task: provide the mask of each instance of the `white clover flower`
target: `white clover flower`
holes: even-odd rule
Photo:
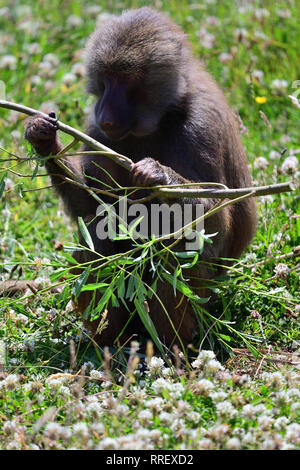
[[[29,319],[26,315],[19,313],[16,317],[16,321],[23,325],[27,324],[29,320]]]
[[[256,253],[247,253],[245,256],[245,262],[248,263],[255,263],[257,261],[257,257]]]
[[[58,57],[58,56],[52,53],[48,53],[43,57],[43,61],[44,61],[51,64],[54,67],[58,67],[60,61]]]
[[[18,428],[17,423],[13,420],[9,421],[5,421],[2,428],[5,434],[10,434],[16,432]]]
[[[172,397],[176,399],[180,397],[185,390],[184,386],[179,382],[178,383],[170,384],[168,388],[168,392],[170,393]]]
[[[277,447],[277,442],[271,437],[267,437],[265,440],[264,438],[260,445],[261,446],[261,450],[275,450]]]
[[[27,48],[27,52],[31,55],[40,54],[42,50],[40,44],[36,42],[32,43],[30,43]]]
[[[288,9],[277,9],[277,15],[281,18],[285,19],[286,18],[290,18],[291,16],[291,11]]]
[[[221,401],[223,402],[216,403],[216,409],[219,415],[222,416],[234,417],[237,413],[237,409],[236,411],[232,404],[232,403],[228,401]]]
[[[198,394],[206,396],[214,389],[214,385],[210,380],[204,379],[202,379],[197,382],[193,384],[193,392],[196,394]]]
[[[219,391],[210,393],[210,395],[209,395],[213,401],[214,402],[216,403],[217,402],[225,401],[227,397],[227,393],[222,390]]]
[[[264,72],[261,70],[254,70],[252,73],[252,77],[259,81],[261,84],[264,76]]]
[[[251,446],[255,445],[257,441],[257,437],[255,433],[255,432],[254,428],[252,431],[249,431],[242,437],[241,442],[243,446]]]
[[[85,74],[85,67],[83,63],[77,62],[72,66],[71,71],[75,76],[79,77],[83,77]]]
[[[299,389],[294,387],[295,388],[291,388],[287,390],[287,394],[288,398],[294,399],[299,401],[300,399],[300,391]]]
[[[54,75],[55,71],[55,68],[51,63],[44,60],[43,61],[39,63],[39,73],[40,73],[42,77],[48,78]]]
[[[257,417],[257,421],[260,428],[264,431],[268,431],[272,425],[274,421],[273,419],[268,416],[264,415]]]
[[[282,173],[287,174],[295,174],[298,168],[298,161],[297,157],[293,156],[288,156],[284,161],[281,167],[281,169]]]
[[[66,22],[68,26],[73,27],[77,27],[81,26],[83,22],[82,18],[76,15],[71,15],[67,18]]]
[[[254,162],[254,167],[255,169],[264,170],[268,167],[269,163],[267,159],[265,157],[261,156],[260,156],[256,158]]]
[[[52,422],[47,424],[44,431],[44,435],[50,439],[55,441],[56,440],[60,439],[64,431],[64,427],[60,425],[61,424],[54,422]]]
[[[164,401],[163,399],[159,397],[155,397],[155,398],[148,400],[145,402],[145,406],[156,411],[160,411],[161,408]]]
[[[274,150],[270,151],[269,155],[269,159],[272,160],[276,160],[280,158],[281,156],[281,154],[277,151]]]
[[[289,273],[289,268],[286,264],[282,263],[279,263],[274,269],[274,270],[276,277],[285,279]]]
[[[101,11],[101,7],[98,5],[89,5],[85,8],[85,12],[88,16],[89,15],[93,16],[97,14]]]
[[[237,450],[241,449],[241,443],[239,439],[235,437],[231,438],[226,442],[226,449],[231,450]]]
[[[207,350],[201,350],[198,355],[197,359],[194,361],[191,364],[193,368],[199,368],[205,364],[207,362],[212,359],[215,359],[215,354],[213,351]]]
[[[244,405],[241,411],[241,416],[245,417],[246,418],[251,419],[255,418],[256,414],[256,410],[254,406],[250,404],[245,404],[247,405]]]
[[[99,418],[103,413],[103,410],[100,403],[98,402],[91,402],[93,403],[89,403],[86,408],[87,413],[93,417],[95,419]]]
[[[100,435],[104,434],[105,430],[103,423],[99,422],[95,422],[97,423],[92,423],[90,427],[92,432],[93,431],[95,432],[99,435]]]
[[[8,390],[14,390],[19,386],[20,382],[20,377],[16,374],[11,374],[7,376],[4,381],[4,387]]]
[[[209,439],[208,438],[200,440],[198,444],[200,448],[200,449],[207,450],[211,449],[213,445],[213,442]]]
[[[278,91],[285,91],[288,86],[288,82],[286,80],[274,79],[271,83],[271,88]]]
[[[172,376],[174,372],[172,368],[169,368],[165,367],[161,369],[163,370],[161,371],[163,376],[168,378]]]
[[[285,381],[285,380],[282,374],[278,371],[273,373],[265,372],[262,375],[262,380],[263,380],[268,384],[266,385],[276,386],[274,387],[281,386]]]
[[[97,449],[102,450],[115,450],[119,448],[117,439],[116,439],[108,437],[103,439],[97,448]]]
[[[220,54],[219,57],[220,62],[224,64],[231,61],[233,59],[233,55],[232,54],[227,52],[224,52]]]
[[[22,444],[16,440],[14,440],[12,441],[7,443],[6,448],[6,450],[20,450],[22,448]]]
[[[260,20],[264,19],[265,18],[270,16],[270,12],[266,9],[264,8],[258,8],[254,10],[254,14],[257,19]]]
[[[291,423],[293,424],[288,425],[286,429],[286,433],[285,438],[287,441],[291,442],[295,445],[300,443],[300,424],[296,423]]]
[[[212,374],[214,374],[219,371],[223,371],[224,369],[220,362],[214,359],[210,360],[205,364],[205,370],[204,368],[205,373]]]
[[[235,38],[240,40],[245,39],[248,37],[248,31],[244,28],[238,28],[234,30],[234,36]]]
[[[0,57],[0,69],[16,70],[17,61],[16,57],[12,55],[3,55],[5,56]]]
[[[73,425],[73,432],[76,436],[76,437],[80,438],[84,440],[88,439],[90,433],[87,425],[85,422],[79,422]]]
[[[42,78],[38,75],[32,75],[30,78],[30,83],[34,86],[38,86],[42,84],[43,82]]]
[[[68,87],[70,87],[76,80],[76,75],[73,73],[66,73],[62,78],[62,83]]]
[[[151,386],[151,387],[156,393],[160,393],[164,391],[164,390],[168,390],[170,386],[170,382],[167,380],[163,378],[159,378],[153,382]]]
[[[289,422],[289,419],[287,417],[283,416],[282,416],[278,418],[277,418],[274,423],[274,427],[275,429],[280,431],[284,430]]]
[[[164,363],[163,359],[155,356],[153,356],[150,360],[147,365],[147,367],[151,374],[156,374],[160,373],[163,367],[164,367]]]
[[[104,373],[101,371],[100,371],[93,369],[92,371],[91,369],[89,376],[90,374],[91,379],[96,380],[103,380],[104,376]]]
[[[151,411],[146,409],[145,410],[141,410],[138,415],[138,419],[141,420],[145,420],[147,421],[152,419],[153,417],[153,415]]]

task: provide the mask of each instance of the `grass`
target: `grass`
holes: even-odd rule
[[[258,449],[293,449],[299,447],[299,391],[294,370],[299,359],[299,268],[296,248],[299,244],[300,225],[297,213],[299,198],[295,193],[258,198],[259,226],[253,243],[235,267],[215,287],[219,300],[215,310],[227,324],[205,338],[201,348],[215,350],[222,365],[215,358],[202,356],[192,365],[198,353],[193,349],[188,360],[175,353],[171,369],[150,351],[145,355],[133,346],[104,352],[92,344],[70,304],[70,285],[59,292],[46,291],[36,296],[0,300],[0,345],[5,345],[6,359],[0,378],[0,447],[14,449],[38,448],[171,449]],[[296,164],[299,153],[299,110],[288,97],[300,89],[300,65],[298,59],[298,36],[300,10],[293,1],[256,1],[246,8],[231,0],[220,2],[157,2],[188,34],[195,51],[224,90],[234,111],[239,113],[242,137],[255,183],[259,185],[292,180],[297,184],[299,173]],[[92,101],[85,95],[80,52],[94,27],[97,15],[121,12],[124,8],[139,7],[148,2],[120,2],[117,7],[110,2],[98,2],[99,12],[80,0],[69,1],[63,9],[56,0],[51,3],[51,10],[45,2],[12,1],[9,8],[0,0],[0,79],[5,83],[6,99],[37,108],[57,108],[62,121],[83,130],[87,107]],[[68,264],[68,252],[61,248],[73,244],[75,228],[64,214],[61,204],[52,190],[43,188],[50,184],[47,177],[35,177],[35,163],[4,162],[10,155],[0,150],[0,188],[4,189],[0,209],[0,279],[35,279],[44,287],[60,266]],[[0,148],[24,156],[29,151],[23,138],[24,115],[0,110]],[[254,347],[264,354],[258,358]],[[37,173],[45,173],[41,166]]]

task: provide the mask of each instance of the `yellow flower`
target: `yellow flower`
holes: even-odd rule
[[[267,98],[263,96],[261,97],[262,96],[257,96],[255,99],[256,102],[260,104],[262,104],[266,102],[267,100]]]

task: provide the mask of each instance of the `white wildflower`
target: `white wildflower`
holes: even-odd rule
[[[1,57],[0,58],[0,70],[1,68],[3,69],[14,70],[16,69],[17,61],[16,57],[12,55],[5,55]]]
[[[68,26],[73,27],[77,27],[81,26],[83,21],[82,18],[76,15],[71,15],[67,18],[66,22]]]
[[[223,401],[216,404],[216,408],[219,415],[223,417],[232,417],[236,415],[237,413],[237,409],[236,411],[232,404],[232,403],[228,401]]]
[[[53,67],[57,67],[59,65],[60,61],[57,55],[56,55],[52,53],[48,53],[43,57],[43,61],[50,63]]]
[[[278,79],[274,79],[271,83],[271,88],[277,91],[285,91],[288,86],[288,82],[285,80]]]
[[[6,389],[11,391],[16,389],[18,386],[20,382],[20,377],[16,374],[11,374],[7,376],[4,381],[4,386]]]
[[[289,269],[287,265],[283,263],[279,263],[274,269],[274,270],[276,277],[285,279],[289,273]]]
[[[235,437],[231,438],[226,442],[226,449],[231,450],[239,450],[241,447],[241,443],[239,439]]]
[[[223,371],[224,369],[220,362],[214,359],[210,360],[205,364],[204,372],[208,374],[214,374],[219,371]]]
[[[300,424],[296,423],[291,423],[293,424],[288,425],[286,429],[286,433],[285,437],[287,441],[291,442],[296,445],[300,443]]]
[[[117,439],[116,439],[108,437],[103,439],[97,448],[97,449],[102,450],[115,450],[119,448]]]
[[[153,356],[150,360],[147,365],[147,367],[151,374],[156,374],[160,373],[163,367],[164,367],[164,363],[163,359],[155,356]]]
[[[287,174],[295,174],[298,168],[298,161],[297,157],[293,156],[288,156],[284,161],[281,167],[281,169],[282,173]]]
[[[73,73],[66,73],[62,78],[62,83],[68,87],[70,87],[76,80],[76,75]]]
[[[56,440],[60,439],[62,434],[63,434],[64,430],[63,425],[62,427],[59,423],[53,422],[49,423],[48,423],[45,428],[44,433],[45,436],[52,440]]]
[[[85,74],[85,68],[84,64],[78,62],[74,64],[71,69],[72,74],[73,74],[78,77],[83,77]]]
[[[282,416],[281,417],[277,418],[274,423],[274,428],[277,430],[281,431],[285,429],[289,421],[288,417]]]
[[[94,380],[102,380],[103,382],[104,377],[104,373],[100,371],[94,369],[90,371],[90,378]]]
[[[220,62],[224,64],[231,61],[233,59],[233,55],[232,54],[227,52],[224,52],[220,54],[219,57]]]
[[[260,156],[256,158],[254,162],[254,167],[255,169],[264,170],[268,167],[269,163],[267,159],[265,157],[261,156]]]
[[[214,386],[214,385],[210,380],[204,379],[202,379],[197,382],[193,384],[192,389],[195,394],[199,394],[201,395],[208,396],[211,391],[213,390]]]
[[[73,432],[76,436],[77,437],[83,440],[87,440],[89,437],[89,430],[87,424],[83,422],[79,422],[73,425]]]
[[[146,409],[145,410],[141,410],[138,415],[138,419],[144,421],[144,420],[148,421],[152,419],[153,417],[153,415],[151,411]]]
[[[261,70],[254,70],[252,73],[252,77],[261,83],[262,83],[264,75],[264,72]]]
[[[40,44],[36,42],[32,43],[30,43],[27,48],[28,53],[31,55],[40,54],[42,50]]]
[[[271,151],[270,151],[269,155],[269,159],[272,160],[276,160],[280,159],[281,155],[278,151],[273,150]]]

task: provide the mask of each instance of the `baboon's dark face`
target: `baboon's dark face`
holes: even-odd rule
[[[111,140],[119,140],[130,134],[137,136],[143,136],[148,135],[154,132],[158,123],[157,114],[151,110],[151,105],[147,103],[147,95],[142,80],[132,79],[128,77],[101,75],[98,82],[98,87],[102,94],[98,98],[95,108],[95,119],[96,123],[107,136]]]

